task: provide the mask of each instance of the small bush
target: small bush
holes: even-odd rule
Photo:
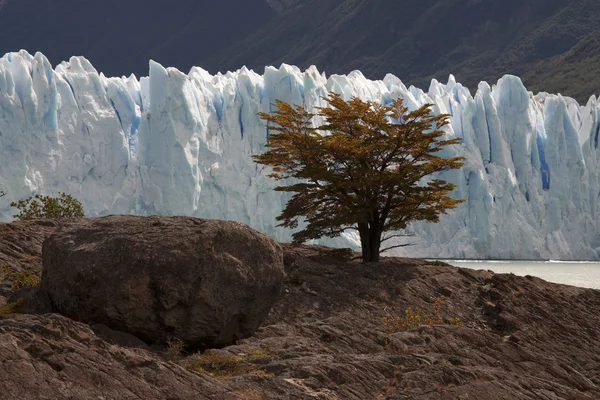
[[[197,355],[188,365],[188,369],[207,374],[217,378],[225,378],[237,375],[249,373],[252,369],[252,367],[244,362],[243,357],[222,354],[212,350],[208,350],[202,354]]]
[[[446,323],[452,325],[462,326],[465,324],[458,318],[451,318],[445,319],[441,313],[441,304],[445,297],[443,296],[434,297],[433,313],[428,313],[419,307],[410,307],[405,310],[405,315],[402,317],[398,316],[384,317],[383,320],[385,325],[390,332],[397,332],[404,331],[424,325],[438,325]]]
[[[15,271],[11,269],[8,265],[2,265],[0,268],[0,272],[3,276],[0,280],[0,282],[4,282],[11,281],[12,285],[11,289],[14,291],[21,288],[28,287],[39,287],[41,281],[39,276],[34,272],[30,270]]]
[[[176,357],[180,356],[183,352],[185,348],[185,343],[182,339],[178,338],[171,338],[167,340],[167,352],[170,356],[175,357]]]
[[[35,196],[16,202],[11,202],[11,207],[17,208],[20,212],[13,216],[19,220],[41,219],[48,218],[84,218],[84,212],[80,201],[63,192],[59,192],[60,197],[53,197],[36,194]]]
[[[12,315],[20,313],[22,307],[28,299],[22,298],[12,303],[8,303],[2,306],[0,306],[0,316],[5,316]]]

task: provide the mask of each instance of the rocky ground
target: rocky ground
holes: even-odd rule
[[[341,252],[323,247],[284,245],[284,262],[287,275],[282,295],[255,336],[228,347],[187,355],[176,341],[167,349],[152,348],[140,343],[135,347],[125,346],[123,333],[111,335],[56,314],[30,315],[5,313],[0,319],[0,392],[3,399],[337,399],[600,399],[600,291],[548,283],[540,279],[470,270],[422,260],[390,258],[376,265],[347,260]],[[0,264],[8,265],[12,271],[41,271],[41,243],[60,223],[40,221],[0,224]],[[0,286],[0,306],[5,303],[12,290],[10,278]]]

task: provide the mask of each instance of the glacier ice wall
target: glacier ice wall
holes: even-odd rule
[[[284,194],[271,191],[275,183],[264,177],[263,169],[252,162],[251,155],[263,151],[267,136],[266,128],[257,116],[258,111],[268,112],[275,98],[309,107],[323,104],[321,98],[329,91],[387,103],[401,96],[410,109],[432,102],[436,111],[452,115],[446,135],[462,137],[462,144],[446,151],[449,155],[460,154],[467,158],[463,169],[445,173],[442,177],[458,185],[454,195],[468,200],[436,224],[412,224],[415,246],[403,249],[404,255],[461,258],[552,258],[591,260],[600,258],[599,164],[600,104],[594,96],[583,107],[571,98],[543,93],[533,96],[515,76],[504,76],[496,85],[480,84],[475,96],[451,77],[446,85],[433,80],[428,92],[406,86],[392,74],[379,81],[367,80],[358,70],[346,76],[320,74],[314,66],[303,72],[294,66],[267,67],[263,76],[246,69],[213,76],[198,67],[186,74],[151,62],[149,77],[108,78],[98,73],[85,58],[76,57],[54,68],[41,53],[32,56],[24,51],[0,57],[0,188],[8,194],[0,200],[0,219],[9,220],[14,212],[7,204],[35,193],[53,194],[65,190],[80,199],[89,215],[104,215],[112,213],[179,214],[242,221],[283,241],[290,239],[290,231],[275,227],[275,218],[287,200]],[[334,243],[352,243],[352,236]]]

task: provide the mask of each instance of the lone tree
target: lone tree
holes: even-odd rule
[[[280,180],[296,178],[295,183],[278,187],[274,190],[294,193],[279,217],[279,226],[296,228],[301,218],[307,223],[306,228],[293,234],[294,243],[322,237],[335,237],[348,230],[357,230],[360,237],[363,262],[378,262],[381,252],[405,245],[397,244],[381,249],[383,243],[401,234],[410,222],[420,220],[438,222],[439,216],[463,201],[448,196],[455,186],[441,179],[433,179],[424,184],[423,178],[437,172],[462,167],[462,157],[443,158],[434,154],[447,146],[457,144],[460,139],[440,140],[445,133],[440,129],[448,123],[448,115],[434,115],[429,103],[410,113],[400,98],[387,106],[354,98],[346,102],[338,94],[331,94],[324,98],[330,107],[318,107],[314,114],[301,107],[276,100],[273,114],[259,113],[270,131],[266,152],[253,157],[255,162],[272,167],[272,172],[268,176]],[[317,127],[313,125],[314,116],[325,122]]]

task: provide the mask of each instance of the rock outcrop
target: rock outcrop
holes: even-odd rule
[[[98,324],[135,335],[148,343],[165,342],[171,338],[181,339],[191,348],[222,346],[250,336],[260,325],[279,296],[284,276],[282,251],[277,242],[241,223],[185,217],[160,217],[111,216],[84,220],[59,230],[47,239],[43,247],[43,270],[41,287],[48,295],[56,311],[77,321]]]
[[[332,249],[310,246],[284,248],[287,278],[283,297],[272,310],[264,326],[255,336],[223,350],[231,356],[245,354],[255,366],[273,375],[259,378],[247,374],[231,377],[226,381],[237,390],[259,388],[269,399],[335,399],[354,400],[375,399],[448,400],[466,399],[497,400],[517,399],[600,400],[600,291],[549,283],[534,277],[525,277],[452,267],[443,263],[412,259],[388,258],[379,264],[364,264],[341,261]],[[434,297],[445,296],[439,307],[444,323],[390,331],[382,319],[397,316],[404,321],[406,310],[420,308],[426,313],[434,313]],[[462,324],[451,324],[458,317]]]
[[[12,223],[0,223],[0,267],[5,266],[10,266],[11,271],[20,273],[26,271],[33,271],[39,276],[41,273],[41,264],[42,243],[47,237],[59,227],[69,223],[69,220],[31,220],[29,221],[16,221]],[[0,306],[5,303],[12,294],[13,279],[10,277],[3,277],[0,281]]]
[[[600,291],[549,283],[540,279],[458,268],[443,263],[412,259],[386,258],[379,264],[362,264],[344,259],[339,251],[322,247],[283,245],[286,276],[282,294],[255,335],[221,349],[181,356],[148,348],[134,337],[97,323],[90,327],[55,314],[35,315],[12,315],[0,317],[0,396],[4,400],[82,398],[206,399],[293,400],[351,400],[382,399],[450,400],[463,399],[510,400],[600,400]],[[24,235],[39,244],[50,232],[39,229],[39,237],[35,238],[36,222],[15,222],[7,231],[0,223],[0,260],[21,261],[14,235]],[[384,318],[403,322],[408,308],[441,315],[433,324],[395,328],[384,322]]]
[[[75,399],[145,399],[219,400],[242,399],[227,385],[208,376],[192,372],[147,351],[111,345],[98,338],[88,326],[55,314],[42,315],[28,315],[0,316],[0,397],[4,400],[26,400],[41,399],[52,400]]]

